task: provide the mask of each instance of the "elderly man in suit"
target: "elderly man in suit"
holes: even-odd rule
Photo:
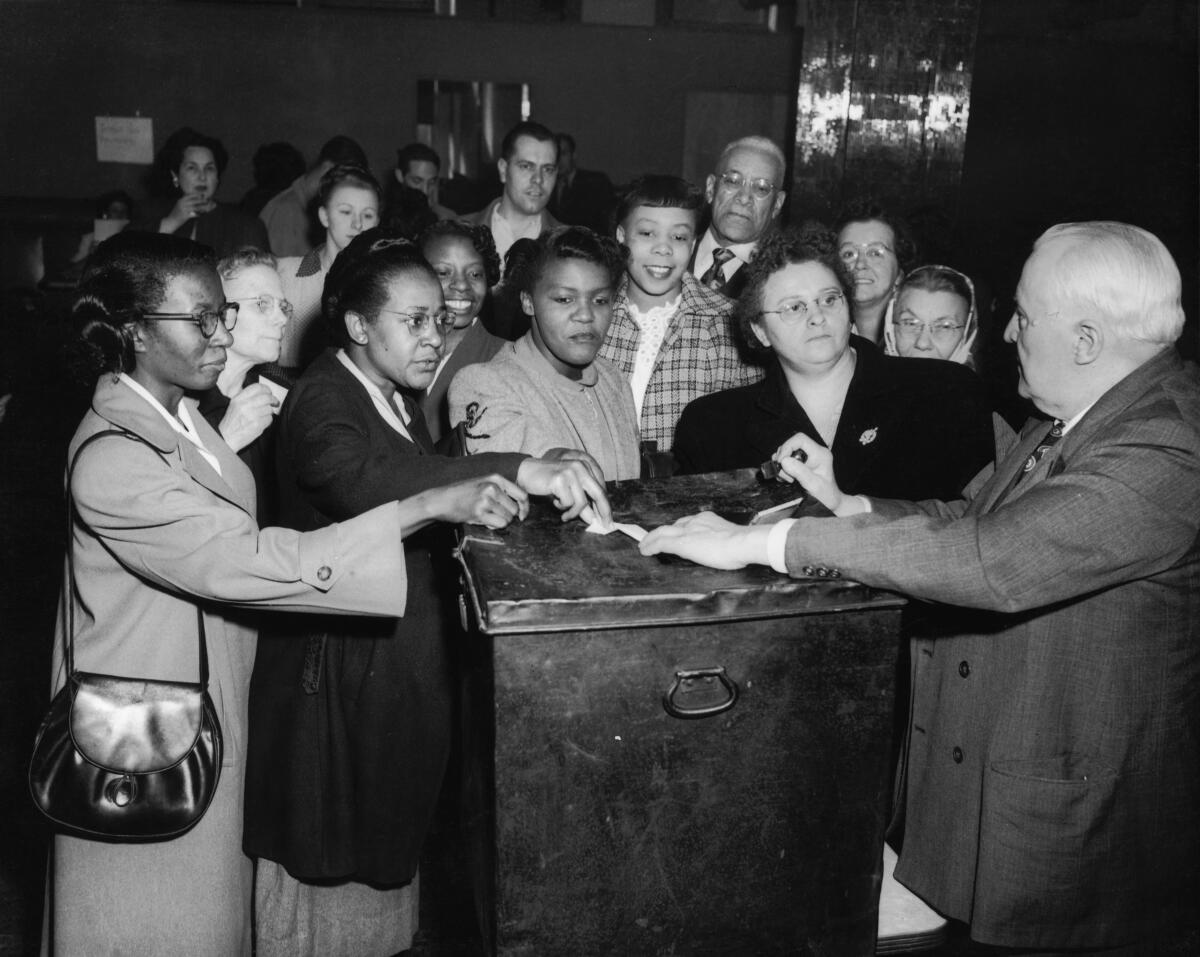
[[[706,179],[705,197],[709,205],[708,225],[696,246],[689,270],[704,285],[734,300],[739,296],[744,284],[744,276],[739,277],[740,268],[750,260],[759,242],[777,222],[787,194],[783,188],[786,162],[782,149],[766,136],[749,136],[731,142],[724,147],[713,172]]]
[[[546,209],[554,190],[557,176],[557,146],[552,132],[540,123],[524,121],[511,128],[501,143],[501,158],[496,162],[504,193],[483,209],[461,218],[467,223],[486,226],[491,230],[498,253],[503,260],[510,247],[520,238],[536,239],[539,235],[560,224]]]
[[[1023,270],[1006,339],[1017,346],[1021,393],[1055,421],[1033,420],[957,502],[905,502],[844,496],[832,481],[828,454],[806,439],[782,445],[783,468],[841,517],[741,529],[704,514],[652,532],[640,547],[647,554],[667,551],[726,568],[765,562],[797,576],[846,577],[928,601],[929,630],[914,641],[912,710],[906,758],[906,832],[896,877],[942,913],[966,924],[980,953],[1160,954],[1196,911],[1200,882],[1200,380],[1173,347],[1184,326],[1179,271],[1161,241],[1135,226],[1104,222],[1059,225],[1042,234]],[[807,466],[789,456],[797,446],[809,454]]]

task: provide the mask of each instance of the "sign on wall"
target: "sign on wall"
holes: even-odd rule
[[[151,118],[137,117],[111,117],[97,116],[95,120],[96,126],[97,159],[101,162],[129,163],[150,165],[153,161],[153,122]]]

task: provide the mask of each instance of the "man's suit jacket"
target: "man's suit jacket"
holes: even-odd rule
[[[746,270],[746,264],[744,263],[727,281],[725,286],[719,293],[731,300],[737,300],[746,286],[748,274]],[[705,270],[696,273],[696,259],[700,246],[700,240],[697,240],[689,260],[688,270],[698,281]],[[707,213],[697,231],[697,235],[702,240],[711,225]]]
[[[873,501],[875,513],[837,521],[801,520],[788,532],[787,567],[802,572],[823,564],[850,578],[946,605],[914,648],[913,701],[907,758],[906,832],[896,877],[942,913],[970,923],[976,940],[1018,948],[1111,947],[1144,937],[1194,911],[1200,888],[1200,382],[1171,349],[1136,370],[1108,391],[1005,499],[1002,493],[1050,424],[1035,422],[989,475],[982,475],[964,503]]]
[[[491,228],[493,214],[500,204],[502,197],[497,197],[482,209],[459,217],[460,221],[474,225],[482,225]],[[539,236],[556,227],[562,225],[547,209],[543,209],[541,216],[542,221]]]
[[[576,168],[569,184],[560,188],[561,178],[552,194],[548,208],[551,214],[563,223],[584,226],[604,235],[612,235],[613,225],[610,221],[614,200],[613,186],[607,175],[602,172]]]

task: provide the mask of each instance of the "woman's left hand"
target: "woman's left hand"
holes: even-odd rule
[[[279,411],[280,401],[261,381],[248,386],[232,398],[218,428],[222,437],[233,451],[238,452],[259,437],[271,423],[273,416]]]

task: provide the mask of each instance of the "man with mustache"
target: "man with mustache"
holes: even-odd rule
[[[502,140],[501,157],[497,162],[500,180],[504,188],[502,195],[478,212],[463,217],[464,221],[491,228],[497,251],[502,260],[513,243],[522,238],[534,239],[550,229],[561,224],[546,210],[556,184],[558,152],[553,133],[541,124],[524,120],[512,128]]]
[[[765,136],[749,136],[731,142],[723,149],[714,171],[706,180],[705,197],[709,205],[708,226],[698,243],[689,270],[705,286],[734,300],[739,296],[744,282],[737,275],[740,267],[749,261],[759,242],[777,222],[786,197],[784,186],[786,163],[782,148]]]

